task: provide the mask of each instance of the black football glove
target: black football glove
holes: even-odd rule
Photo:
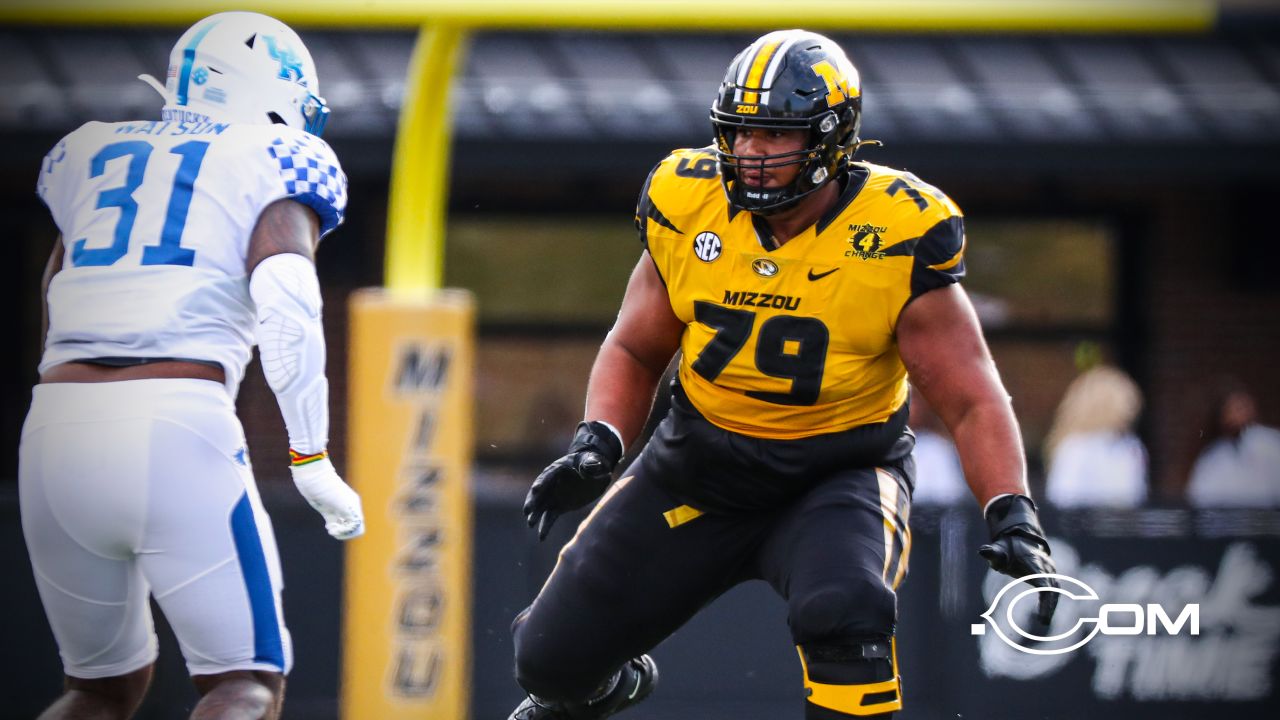
[[[1008,495],[993,501],[985,513],[992,540],[978,550],[979,554],[996,571],[1016,578],[1039,573],[1056,573],[1056,567],[1050,556],[1050,548],[1040,525],[1033,500],[1024,495]],[[1037,619],[1044,628],[1048,627],[1056,608],[1059,592],[1040,592]],[[1037,578],[1026,582],[1039,587],[1059,587],[1058,582],[1052,578]]]
[[[612,471],[622,456],[622,446],[616,435],[601,422],[580,422],[567,454],[549,465],[534,481],[527,495],[523,508],[529,527],[537,527],[539,540],[545,539],[550,529],[561,514],[583,507],[600,496],[610,483]]]

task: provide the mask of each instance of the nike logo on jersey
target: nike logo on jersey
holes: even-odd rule
[[[841,269],[837,267],[821,273],[815,273],[812,268],[808,272],[808,279],[811,281],[815,281],[825,277]]]

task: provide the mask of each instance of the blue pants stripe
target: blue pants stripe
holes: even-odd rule
[[[285,663],[279,621],[276,610],[275,599],[265,555],[254,517],[249,497],[246,492],[241,498],[232,512],[231,525],[235,544],[251,607],[254,632],[255,661],[275,665],[283,671]]]

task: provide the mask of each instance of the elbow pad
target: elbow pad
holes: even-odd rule
[[[256,337],[262,366],[267,382],[276,396],[289,436],[290,448],[303,454],[319,453],[326,448],[329,428],[328,385],[325,373],[325,344],[321,319],[322,302],[315,267],[309,259],[294,253],[283,253],[267,257],[256,266],[250,279],[249,290],[257,311]]]

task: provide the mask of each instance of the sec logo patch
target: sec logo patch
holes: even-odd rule
[[[698,234],[694,239],[694,251],[696,256],[704,262],[711,262],[717,259],[721,255],[722,243],[718,235],[713,232],[706,231]]]

